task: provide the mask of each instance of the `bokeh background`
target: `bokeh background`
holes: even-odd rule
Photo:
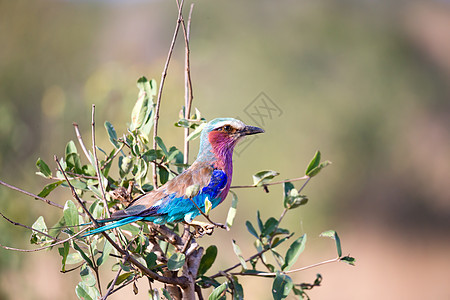
[[[295,281],[313,281],[317,272],[324,277],[323,286],[309,292],[312,299],[450,299],[450,277],[450,5],[450,1],[287,0],[283,1],[196,1],[191,26],[191,65],[194,88],[194,104],[207,119],[222,116],[238,117],[249,123],[259,122],[267,131],[235,156],[234,184],[250,184],[252,174],[265,168],[280,171],[280,179],[299,177],[317,148],[334,164],[312,180],[305,191],[311,202],[289,214],[285,221],[297,234],[308,233],[307,247],[295,266],[300,267],[335,257],[334,243],[317,235],[331,228],[340,234],[345,251],[358,259],[355,267],[337,263],[295,274]],[[78,122],[85,137],[90,137],[90,104],[96,103],[97,137],[100,148],[110,148],[102,123],[107,120],[114,124],[119,134],[124,131],[137,95],[136,80],[143,75],[159,81],[175,25],[177,10],[175,1],[110,1],[2,0],[0,6],[0,179],[35,193],[47,182],[34,174],[38,156],[51,164],[53,155],[63,155],[66,142],[76,139],[71,122]],[[76,299],[74,288],[79,279],[78,273],[60,274],[60,257],[57,251],[26,254],[0,249],[0,299]],[[225,267],[238,262],[231,249],[231,239],[235,238],[246,256],[252,255],[251,237],[245,230],[245,219],[255,220],[257,208],[265,218],[282,212],[281,186],[276,186],[267,194],[260,190],[237,190],[240,200],[235,227],[229,232],[219,232],[200,241],[204,245],[218,242],[220,260],[215,267]],[[169,71],[162,102],[160,132],[167,144],[181,146],[182,130],[174,127],[184,96],[184,40],[179,39]],[[15,220],[30,225],[42,214],[53,225],[60,211],[0,186],[0,211]],[[0,219],[0,243],[29,249],[29,233]],[[271,280],[245,278],[246,299],[270,299]],[[264,118],[249,114],[262,93],[278,107],[277,111],[260,110]],[[122,291],[110,299],[147,299],[145,283],[136,297],[130,291]],[[67,191],[57,191],[49,198],[62,204],[71,197]],[[212,214],[216,220],[225,219],[230,199]]]

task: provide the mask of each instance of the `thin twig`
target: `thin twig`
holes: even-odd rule
[[[293,182],[303,180],[307,180],[311,177],[305,175],[305,176],[297,178],[280,181],[263,184],[262,186],[266,186],[282,184],[288,182]],[[252,185],[242,185],[240,186],[233,186],[229,187],[232,189],[241,188],[256,188],[261,186]]]
[[[190,30],[191,18],[194,5],[192,2],[190,9],[187,27],[182,17],[181,23],[183,31],[185,44],[185,114],[184,116],[186,120],[190,118],[191,107],[193,99],[193,93],[191,77],[190,70],[190,48],[189,44],[190,38]],[[184,163],[187,164],[189,159],[189,142],[187,138],[189,134],[189,129],[188,127],[184,129]],[[180,9],[179,1],[177,0],[177,4],[179,9]]]
[[[48,204],[58,208],[62,209],[65,207],[61,205],[44,198],[34,194],[21,189],[4,182],[0,180],[0,184],[5,186],[13,190],[20,192],[36,199],[36,200],[40,200]]]
[[[190,200],[201,214],[213,225],[217,227],[223,228],[224,229],[229,230],[227,226],[223,224],[217,223],[211,220],[208,215],[204,213],[191,197],[189,197]]]
[[[122,270],[122,268],[119,268],[114,279],[111,284],[106,293],[101,300],[106,300],[109,295],[111,295],[118,278],[119,277]],[[126,256],[123,260],[123,263],[124,265],[127,259],[127,258]]]
[[[337,262],[341,260],[340,256],[335,258],[324,261],[314,264],[300,268],[292,270],[281,272],[279,273],[282,274],[289,274],[298,272],[316,267],[326,264]],[[271,272],[249,273],[237,272],[235,273],[230,273],[231,275],[248,276],[271,277],[274,277],[278,274],[276,273]]]
[[[101,170],[104,170],[107,165],[114,159],[123,148],[124,147],[124,143],[123,142],[120,146],[115,152],[112,156],[107,159],[101,168]]]
[[[110,218],[110,214],[107,201],[106,198],[105,187],[104,189],[102,178],[102,174],[100,170],[99,165],[96,149],[95,130],[95,104],[92,104],[92,117],[91,121],[92,129],[92,146],[93,150],[94,162],[93,161],[96,170],[98,182],[99,182],[99,186],[103,196],[102,200],[105,208],[107,218]]]
[[[156,139],[158,132],[158,128],[159,114],[161,102],[162,93],[166,76],[167,76],[167,72],[169,64],[171,58],[178,33],[180,25],[182,14],[182,9],[184,0],[182,0],[179,7],[177,23],[175,29],[172,40],[167,57],[167,59],[162,73],[160,85],[158,93],[156,106],[155,109],[155,114],[153,130],[153,149],[157,149],[157,143]],[[153,184],[156,189],[157,187],[157,181],[156,164],[153,164]]]
[[[58,239],[44,232],[22,224],[11,220],[4,215],[0,212],[0,215],[9,222],[14,225],[23,227],[36,232],[45,236],[55,241],[59,241]]]
[[[1,244],[0,243],[0,247],[4,248],[4,249],[22,252],[36,252],[44,250],[55,246],[71,240],[73,239],[88,229],[87,227],[76,234],[66,239],[62,240],[61,240],[50,245],[34,249],[21,249],[10,247],[5,246]]]
[[[78,124],[74,122],[73,124],[77,138],[82,149],[85,155],[91,164],[93,164],[93,161],[92,163],[91,158],[84,144],[79,128]]]

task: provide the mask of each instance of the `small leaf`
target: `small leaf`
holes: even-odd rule
[[[59,248],[58,249],[59,254],[62,256],[62,272],[65,272],[65,267],[67,259],[67,257],[69,253],[69,244],[68,242],[64,242],[63,245],[63,247]]]
[[[207,198],[206,198],[204,203],[205,207],[205,214],[208,215],[209,215],[210,212],[212,208],[212,204],[210,200]]]
[[[284,299],[288,296],[294,285],[291,278],[288,276],[279,272],[277,272],[275,279],[273,283],[272,290],[273,299],[275,300],[279,300]]]
[[[189,141],[193,140],[199,137],[200,136],[202,131],[206,125],[206,123],[201,123],[194,131],[190,133],[186,140]]]
[[[87,265],[88,264],[84,264],[81,269],[80,271],[80,275],[82,279],[82,280],[87,286],[91,287],[95,285],[96,284],[96,280],[95,276],[92,271]]]
[[[104,125],[107,131],[109,138],[110,141],[113,146],[117,148],[120,148],[120,144],[118,143],[118,139],[117,134],[115,130],[113,125],[108,121],[105,121]]]
[[[173,299],[170,294],[166,289],[162,288],[162,291],[164,296],[167,300],[171,300]]]
[[[270,236],[275,230],[278,225],[278,220],[272,217],[265,222],[264,227],[262,231],[261,236]]]
[[[147,268],[152,268],[156,266],[157,262],[157,256],[154,252],[150,252],[145,256],[144,257],[145,260],[147,265]]]
[[[309,176],[308,174],[315,168],[320,165],[319,164],[321,159],[321,155],[320,151],[316,151],[316,152],[313,158],[310,162],[305,172],[305,175]]]
[[[292,266],[297,260],[299,256],[304,250],[307,238],[306,234],[305,234],[299,238],[292,243],[287,252],[285,258],[285,262],[283,266],[282,265],[282,270],[285,271],[289,270]]]
[[[79,216],[77,208],[75,204],[70,200],[68,200],[65,205],[64,208],[63,212],[66,225],[71,227],[78,226],[79,224]]]
[[[158,136],[156,136],[155,139],[156,140],[158,145],[161,149],[166,157],[169,157],[169,153],[162,139]]]
[[[343,258],[342,256],[340,260],[345,262],[353,266],[355,266],[356,259],[352,257],[348,256],[344,256]]]
[[[249,230],[249,233],[256,237],[258,240],[259,238],[259,236],[254,227],[250,221],[246,221],[246,224],[245,222],[248,232]]]
[[[97,266],[100,266],[108,259],[113,247],[112,246],[109,241],[105,240],[102,254],[97,260]],[[108,235],[112,238],[114,237],[113,233],[111,233]]]
[[[342,249],[340,239],[337,233],[333,230],[330,230],[323,232],[319,235],[322,237],[329,237],[335,240],[337,249],[338,257],[341,257],[342,255]]]
[[[227,282],[225,282],[213,290],[211,294],[209,295],[208,300],[219,300],[225,299],[225,294],[228,286]]]
[[[64,182],[64,181],[60,180],[62,181],[57,181],[46,185],[43,189],[38,195],[39,196],[44,198],[50,194],[53,190]]]
[[[30,242],[30,243],[35,244],[39,244],[50,241],[49,240],[49,238],[41,234],[34,231],[33,230],[31,235]],[[44,220],[43,216],[41,216],[33,223],[32,228],[40,231],[46,233],[48,232],[48,230]]]
[[[233,248],[233,249],[240,262],[240,263],[244,269],[248,269],[244,257],[243,259],[242,253],[239,246],[236,243],[234,239],[232,240]]]
[[[233,300],[244,300],[244,293],[242,285],[239,282],[237,276],[232,276],[232,290]]]
[[[93,267],[93,264],[91,260],[84,252],[75,242],[75,241],[72,240],[74,249],[78,252],[87,263],[90,267]]]
[[[200,263],[197,276],[199,277],[205,274],[210,268],[214,262],[217,256],[218,251],[216,246],[215,245],[211,245],[206,249],[205,253],[202,257]]]
[[[164,167],[158,167],[158,168],[159,177],[161,184],[165,184],[168,180],[169,178],[169,174],[168,170]]]
[[[320,163],[320,165],[313,169],[307,174],[309,177],[313,177],[317,175],[321,170],[331,164],[331,162],[330,161],[327,161]]]
[[[169,258],[167,265],[168,269],[172,271],[176,271],[178,270],[184,265],[185,261],[185,254],[176,252],[178,253],[171,254],[173,255]]]
[[[253,185],[256,186],[261,186],[271,181],[274,177],[279,175],[279,173],[275,171],[269,170],[265,170],[267,171],[261,171],[253,175]]]
[[[236,216],[237,206],[238,202],[238,198],[236,193],[232,191],[230,191],[232,195],[232,200],[231,205],[228,212],[226,222],[226,226],[229,228],[231,228],[233,224],[235,216]]]
[[[83,261],[83,259],[79,252],[76,252],[68,254],[66,261],[66,264],[77,264]]]
[[[76,294],[80,300],[95,300],[97,299],[89,287],[82,281],[76,287]]]
[[[51,171],[47,164],[40,158],[37,159],[36,165],[40,172],[44,177],[50,178],[52,175]]]
[[[264,226],[262,221],[261,219],[260,212],[258,209],[257,214],[257,219],[259,230],[262,232],[264,230]]]

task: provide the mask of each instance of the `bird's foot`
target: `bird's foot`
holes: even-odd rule
[[[209,223],[197,221],[190,221],[192,222],[186,224],[193,226],[195,230],[195,234],[194,234],[196,238],[205,235],[205,234],[210,235],[213,233],[215,227],[226,228],[226,226],[222,224],[214,223]]]

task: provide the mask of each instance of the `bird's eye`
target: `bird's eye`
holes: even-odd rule
[[[223,130],[228,132],[231,131],[231,126],[229,125],[225,125],[224,127],[223,125]]]

